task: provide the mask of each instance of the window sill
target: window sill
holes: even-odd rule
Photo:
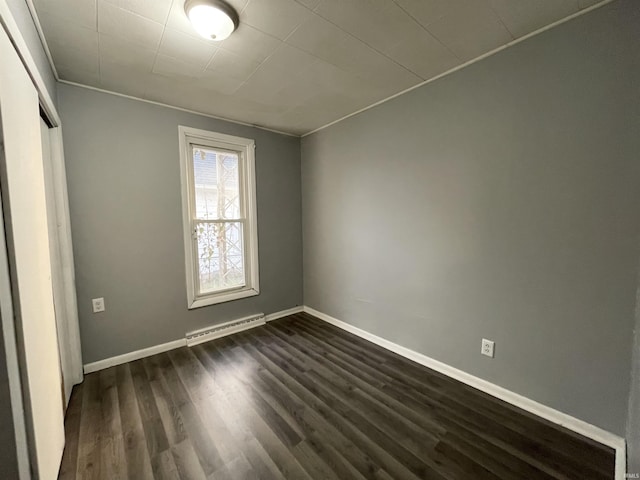
[[[194,299],[189,302],[188,309],[193,309],[202,307],[226,302],[258,295],[260,290],[253,288],[245,288],[245,289],[219,293]]]

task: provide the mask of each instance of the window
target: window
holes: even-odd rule
[[[180,126],[179,131],[187,291],[189,308],[195,308],[259,294],[255,178],[254,140]]]

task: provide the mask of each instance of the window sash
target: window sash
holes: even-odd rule
[[[219,220],[203,220],[193,219],[192,235],[193,243],[193,250],[195,254],[193,256],[194,270],[194,294],[195,298],[205,298],[220,293],[238,291],[246,288],[248,278],[250,273],[250,269],[248,253],[248,243],[245,239],[246,227],[246,221],[242,219],[231,220],[227,219]],[[241,227],[243,262],[243,266],[244,284],[227,288],[217,289],[213,291],[202,291],[201,280],[200,259],[198,253],[198,237],[197,232],[198,224],[223,224],[226,223],[239,223]]]
[[[207,132],[184,127],[180,127],[180,132],[183,193],[183,217],[185,232],[185,252],[187,268],[187,288],[189,309],[259,294],[256,209],[255,200],[255,161],[253,152],[254,144],[252,140]],[[238,182],[239,216],[234,218],[205,219],[197,217],[196,202],[194,151],[197,147],[222,153],[231,153],[238,156]],[[223,288],[213,291],[202,291],[197,229],[198,224],[225,224],[228,223],[239,223],[242,244],[244,285]]]
[[[244,233],[246,230],[244,223],[246,218],[246,210],[245,206],[246,202],[244,197],[246,180],[244,173],[244,156],[241,150],[226,148],[220,148],[210,145],[203,145],[198,142],[189,141],[189,155],[191,183],[192,187],[190,197],[193,246],[193,267],[194,297],[197,299],[205,298],[219,293],[242,290],[247,287],[247,276],[250,270],[250,265],[248,265],[247,244]],[[238,166],[239,208],[241,217],[233,219],[204,219],[198,218],[197,213],[195,171],[195,149],[205,149],[215,151],[217,156],[218,153],[228,153],[237,155],[238,161]],[[245,280],[243,285],[227,288],[218,289],[213,291],[203,291],[201,283],[202,273],[200,266],[199,247],[198,242],[197,227],[198,223],[204,223],[208,224],[219,223],[242,223],[242,231],[243,273]]]

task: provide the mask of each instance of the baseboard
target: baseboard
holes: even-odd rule
[[[84,373],[87,374],[140,359],[160,353],[166,352],[181,347],[186,346],[186,340],[184,338],[142,349],[90,363],[84,365]]]
[[[487,381],[373,334],[307,306],[299,306],[266,315],[264,319],[268,322],[304,311],[326,322],[360,337],[411,360],[464,383],[506,402],[538,416],[612,448],[616,451],[616,463],[615,480],[624,480],[626,471],[626,446],[624,438],[618,436],[593,425]],[[86,374],[186,346],[186,339],[180,339],[83,365]]]
[[[305,305],[303,311],[341,329],[351,333],[411,360],[457,380],[506,402],[593,440],[614,449],[616,454],[615,480],[624,480],[626,471],[626,446],[625,439],[598,427],[530,399],[492,383],[402,346],[375,335]]]
[[[85,374],[94,372],[157,354],[166,352],[181,347],[186,346],[186,339],[183,338],[162,344],[138,350],[90,363],[85,364],[83,368]],[[303,306],[298,306],[289,309],[280,311],[265,315],[265,321],[268,322],[293,314],[303,312]]]
[[[304,308],[303,306],[297,306],[292,308],[273,313],[271,314],[265,315],[265,321],[268,322],[276,320],[284,317],[302,312]]]

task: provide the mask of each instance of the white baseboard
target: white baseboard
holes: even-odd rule
[[[268,322],[281,318],[298,313],[302,312],[305,308],[302,306],[297,306],[292,308],[269,314],[265,316],[265,321]]]
[[[305,305],[303,311],[326,322],[351,333],[411,360],[457,380],[515,406],[614,449],[616,453],[615,480],[624,480],[626,471],[626,439],[581,420],[530,399],[463,371],[375,335]]]
[[[522,409],[614,449],[616,453],[616,461],[615,480],[624,480],[626,471],[626,448],[625,439],[586,422],[554,409],[487,381],[373,334],[307,306],[300,306],[266,315],[264,320],[268,322],[304,311],[326,322],[360,337],[411,360],[457,380]],[[186,345],[184,338],[83,365],[86,374],[175,349]]]
[[[85,374],[94,372],[114,366],[129,362],[182,347],[186,345],[186,339],[183,338],[162,344],[138,350],[90,363],[84,365],[83,369]],[[293,314],[303,312],[303,306],[298,306],[289,309],[265,315],[265,321],[268,322]]]
[[[186,340],[185,338],[142,349],[90,363],[84,365],[84,373],[86,374],[94,372],[143,358],[175,349],[186,345]]]

